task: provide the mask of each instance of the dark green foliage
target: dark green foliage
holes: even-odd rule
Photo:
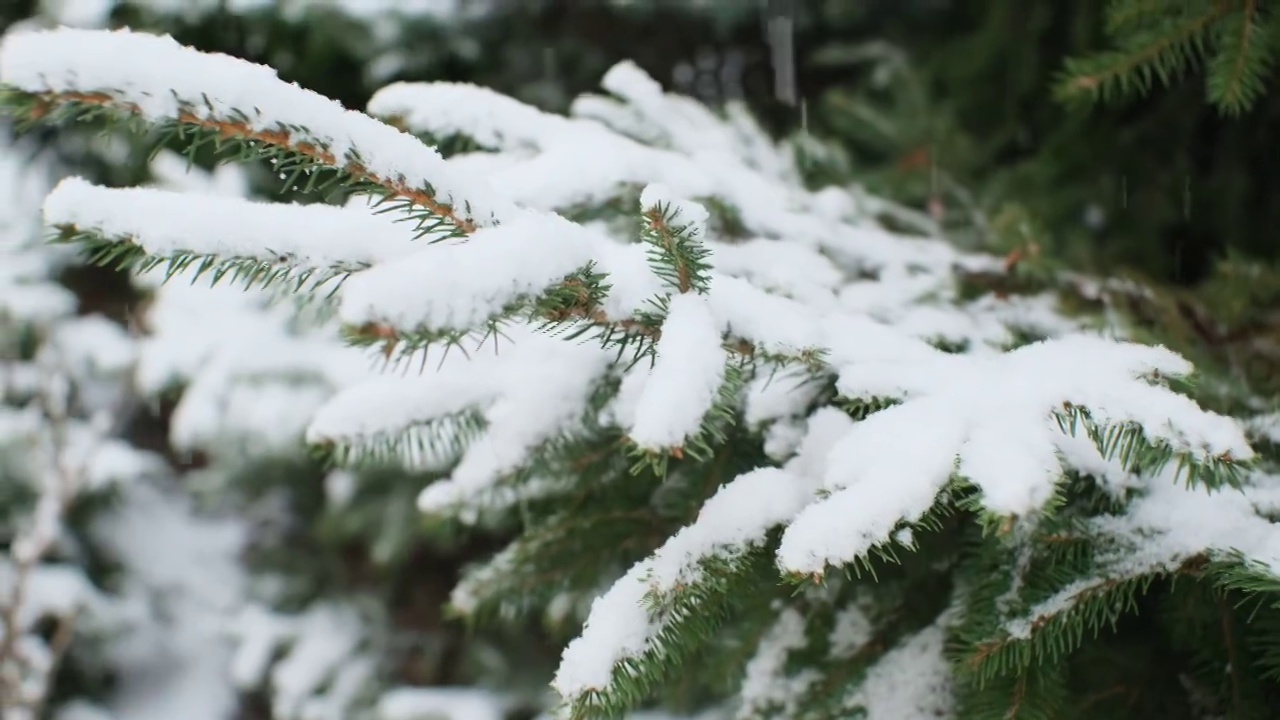
[[[1280,29],[1275,13],[1259,0],[1184,0],[1180,2],[1156,2],[1152,0],[1110,0],[1106,9],[1106,28],[1109,38],[1119,47],[1113,50],[1067,61],[1066,74],[1058,90],[1067,99],[1081,97],[1109,99],[1119,96],[1149,93],[1158,82],[1166,88],[1198,66],[1205,65],[1208,100],[1224,113],[1238,115],[1250,109],[1263,94],[1272,68],[1272,55],[1280,38]]]
[[[1212,276],[1219,261],[1271,265],[1278,256],[1272,230],[1280,221],[1272,196],[1276,177],[1263,158],[1276,154],[1271,132],[1280,106],[1268,89],[1266,50],[1274,47],[1274,9],[1267,3],[1192,1],[975,2],[931,4],[926,8],[886,0],[878,2],[817,4],[800,16],[798,47],[815,49],[799,63],[800,81],[809,100],[808,126],[816,135],[834,134],[846,142],[846,157],[808,170],[838,177],[841,167],[854,169],[861,181],[912,208],[940,210],[942,223],[967,241],[1007,253],[1017,248],[1023,261],[1033,254],[1111,275],[1121,266],[1140,277],[1192,287]],[[1206,8],[1223,13],[1189,45],[1205,49],[1187,69],[1206,71],[1211,103],[1201,82],[1182,82],[1143,96],[1119,93],[1117,82],[1136,89],[1147,76],[1158,86],[1161,70],[1171,77],[1181,55],[1164,56],[1163,64],[1120,74],[1107,87],[1116,102],[1086,105],[1061,102],[1058,92],[1066,58],[1080,58],[1082,63],[1134,56],[1127,42]],[[1231,44],[1252,16],[1250,54],[1232,54]],[[1142,22],[1117,22],[1121,6],[1137,10]],[[1248,68],[1243,82],[1231,82],[1227,66]],[[1009,208],[1032,223],[1001,224]],[[1249,104],[1251,111],[1224,116],[1220,110]]]

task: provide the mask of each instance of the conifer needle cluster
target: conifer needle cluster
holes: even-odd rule
[[[1168,87],[1196,69],[1204,70],[1207,100],[1225,114],[1238,115],[1250,109],[1268,87],[1280,41],[1280,15],[1271,4],[1260,0],[1109,0],[1105,16],[1105,29],[1115,49],[1068,60],[1058,92],[1067,99],[1090,98],[1107,100],[1149,93],[1157,84]]]

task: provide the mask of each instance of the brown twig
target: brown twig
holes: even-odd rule
[[[50,475],[43,486],[35,509],[33,526],[11,540],[9,553],[14,565],[14,583],[10,596],[0,609],[0,623],[5,635],[0,641],[0,718],[4,717],[8,708],[27,708],[36,716],[46,700],[44,694],[29,700],[21,696],[22,673],[28,664],[17,645],[24,631],[20,621],[32,574],[55,541],[58,526],[79,491],[87,467],[84,461],[73,467],[66,464],[70,415],[70,386],[59,387],[54,383],[68,383],[67,379],[56,368],[48,371],[38,400],[48,425],[50,462],[47,471]],[[45,689],[74,638],[75,614],[61,617],[49,647],[54,661],[45,672]],[[116,426],[107,431],[113,435],[131,414],[127,405],[116,414]]]
[[[686,264],[678,261],[679,257],[675,251],[676,241],[673,233],[659,210],[650,210],[645,213],[645,217],[655,231],[661,238],[666,248],[673,258],[677,258],[677,274],[678,290],[681,294],[690,292],[692,288],[692,280],[690,271]]]
[[[474,221],[457,214],[452,207],[439,201],[429,192],[408,186],[404,182],[378,176],[362,164],[338,158],[329,150],[308,142],[295,142],[292,133],[282,130],[256,130],[238,122],[200,117],[184,110],[178,114],[177,121],[181,124],[217,133],[220,138],[260,142],[266,145],[284,148],[324,165],[341,170],[359,180],[375,184],[392,194],[425,208],[434,214],[446,218],[460,230],[469,235],[477,231]],[[44,93],[35,95],[41,103],[30,113],[34,119],[48,114],[55,106],[77,104],[105,107],[134,115],[141,115],[140,109],[134,104],[122,101],[106,93]]]

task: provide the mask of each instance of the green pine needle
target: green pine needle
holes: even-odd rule
[[[1275,11],[1265,7],[1261,0],[1186,0],[1182,2],[1162,2],[1158,0],[1111,0],[1106,9],[1105,27],[1114,47],[1091,55],[1067,59],[1056,92],[1063,101],[1111,101],[1150,94],[1156,86],[1169,87],[1203,64],[1208,101],[1225,115],[1238,116],[1253,107],[1266,90],[1273,68],[1276,45],[1280,43],[1280,22]]]

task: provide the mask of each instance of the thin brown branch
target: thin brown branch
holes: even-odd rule
[[[1115,30],[1140,20],[1144,17],[1159,12],[1169,0],[1148,0],[1140,4],[1136,2],[1123,4],[1119,10],[1108,7],[1108,15],[1109,25]]]
[[[1240,87],[1243,76],[1250,45],[1254,35],[1254,19],[1257,12],[1257,0],[1244,0],[1244,5],[1242,12],[1240,48],[1237,54],[1228,86],[1234,90]]]
[[[679,261],[679,256],[676,252],[676,239],[661,212],[654,210],[650,210],[645,213],[646,219],[661,238],[671,256],[677,259],[678,285],[678,291],[683,294],[692,291],[692,278],[689,269],[685,263]]]
[[[72,406],[70,380],[57,368],[49,368],[38,399],[48,431],[48,464],[34,512],[32,525],[11,540],[9,552],[15,570],[13,588],[0,610],[0,622],[5,636],[0,641],[0,718],[11,708],[32,709],[32,716],[38,716],[54,674],[73,639],[76,617],[72,615],[61,617],[49,647],[54,662],[44,672],[42,693],[34,698],[22,698],[23,674],[28,664],[20,651],[19,640],[26,630],[20,623],[32,574],[56,541],[60,525],[83,485],[90,453],[85,453],[78,464],[70,465],[67,461]],[[127,403],[115,414],[118,423],[130,414]],[[112,433],[119,431],[118,426],[108,430]]]
[[[1185,41],[1204,32],[1207,27],[1222,16],[1229,8],[1229,3],[1217,2],[1213,9],[1188,21],[1172,32],[1138,52],[1128,56],[1124,61],[1102,72],[1089,75],[1082,75],[1073,79],[1070,84],[1074,88],[1084,90],[1095,90],[1106,82],[1135,71],[1139,67],[1152,61],[1181,41]]]
[[[1028,676],[1024,672],[1016,682],[1011,706],[1004,716],[1008,720],[1012,720],[1018,717],[1026,696]]]
[[[23,632],[19,622],[20,613],[26,599],[26,590],[34,563],[30,561],[20,561],[15,565],[13,590],[0,612],[0,624],[3,628],[4,636],[0,644],[0,710],[21,704],[21,670],[23,663],[19,655],[17,643]]]
[[[54,634],[49,645],[51,661],[46,673],[45,691],[31,701],[31,717],[41,717],[49,698],[49,683],[57,673],[75,636],[75,630],[78,619],[78,613],[74,613],[59,618]]]
[[[321,164],[341,170],[359,180],[373,183],[395,196],[403,198],[439,216],[446,218],[460,230],[469,235],[476,231],[475,222],[457,214],[452,207],[441,202],[424,190],[413,188],[399,181],[377,175],[361,164],[336,157],[331,151],[307,142],[294,142],[292,133],[282,130],[255,130],[240,122],[200,117],[190,112],[182,111],[176,120],[181,124],[217,133],[221,138],[249,140],[289,150]],[[44,93],[36,96],[41,102],[32,112],[33,118],[43,117],[58,106],[77,104],[104,107],[135,115],[142,115],[136,105],[121,101],[105,93]]]

